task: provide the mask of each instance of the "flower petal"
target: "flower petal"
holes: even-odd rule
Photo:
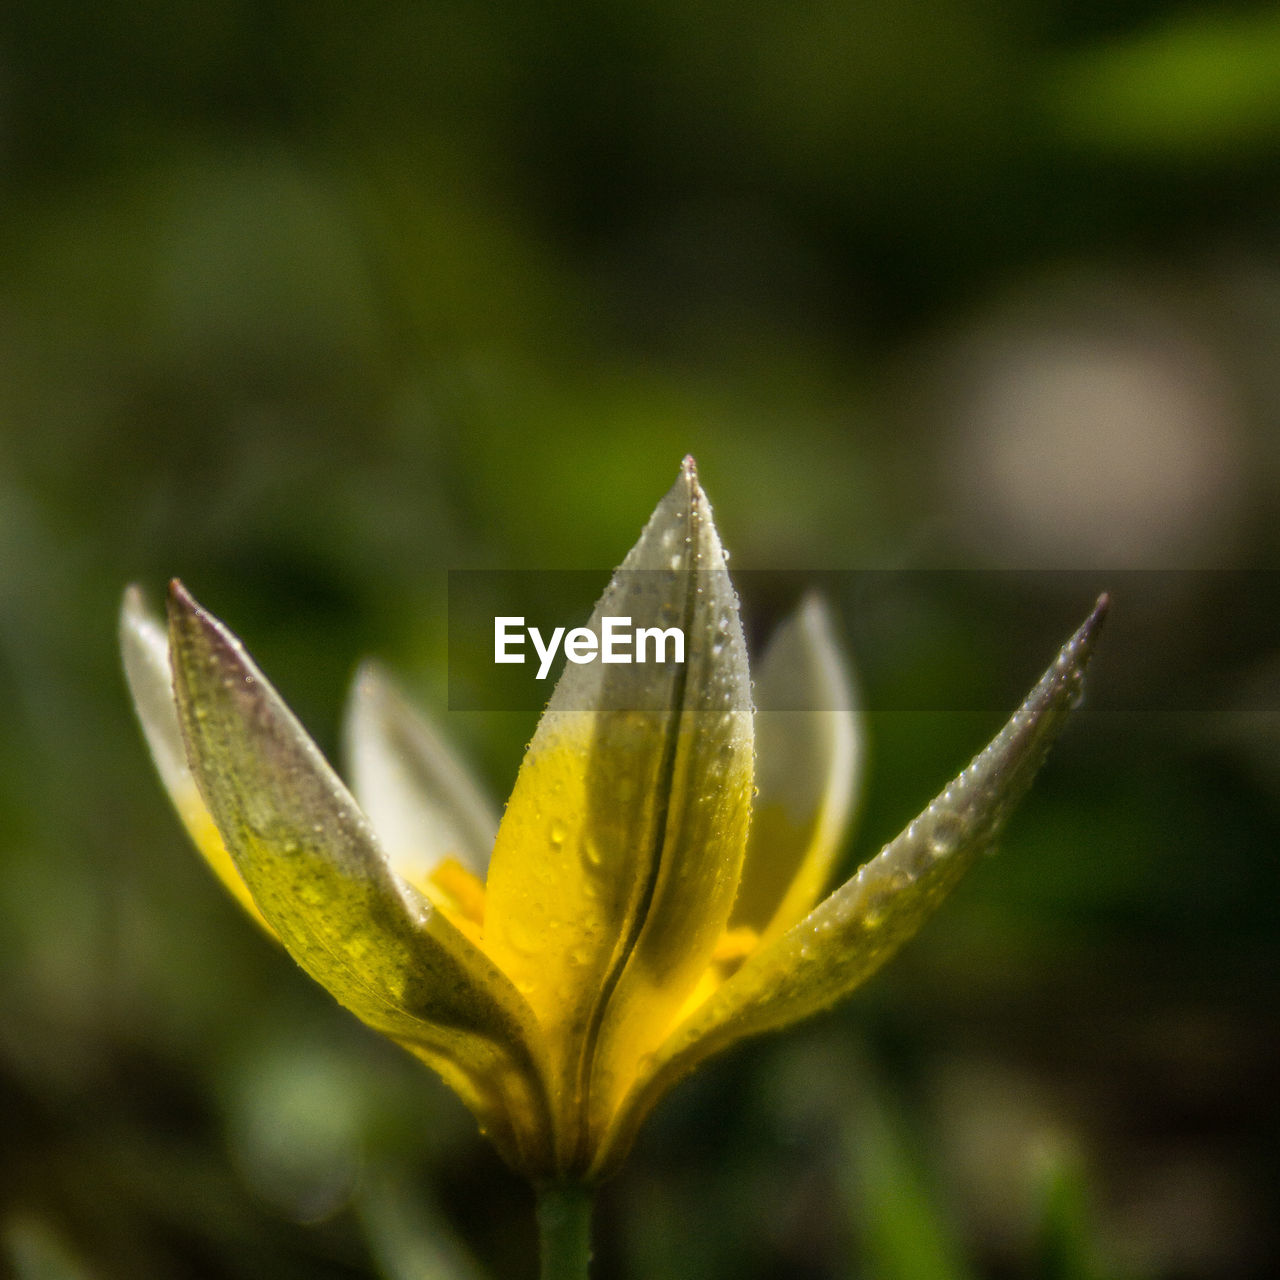
[[[597,605],[588,626],[599,635],[604,617],[630,617],[634,627],[683,627],[687,662],[570,665],[562,675],[525,758],[497,838],[486,891],[485,946],[531,1001],[558,1055],[557,1072],[564,1123],[570,1127],[588,1092],[587,1074],[597,1039],[612,1041],[602,1057],[615,1065],[640,1043],[658,1043],[707,962],[731,908],[744,850],[752,783],[750,686],[736,602],[705,497],[689,460]]]
[[[262,916],[224,844],[189,769],[174,698],[167,632],[159,619],[147,608],[141,589],[133,585],[125,592],[120,615],[120,640],[126,676],[137,714],[157,769],[174,806],[190,837],[213,871],[249,914],[269,933],[275,934]]]
[[[540,1041],[529,1010],[503,975],[446,918],[390,869],[365,818],[305,732],[232,635],[175,583],[170,596],[170,640],[179,717],[193,773],[230,852],[256,903],[298,964],[366,1023],[406,1046],[442,1071],[518,1168],[546,1162],[548,1130],[536,1061]]]
[[[751,929],[765,946],[806,914],[829,882],[831,870],[846,835],[860,779],[864,752],[861,718],[846,660],[839,647],[829,610],[820,598],[812,594],[779,626],[755,672],[755,727],[757,792],[741,883],[729,927]]]
[[[707,1056],[745,1037],[785,1026],[839,1001],[865,980],[917,931],[970,865],[996,842],[1012,809],[1029,785],[1082,693],[1084,673],[1108,602],[1105,595],[997,737],[898,837],[801,921],[770,945],[761,949],[681,1024],[654,1057],[651,1070],[621,1107],[613,1131],[601,1142],[596,1171],[611,1166],[628,1148],[636,1128],[657,1097]]]
[[[401,877],[420,888],[443,861],[451,857],[483,878],[498,826],[498,814],[471,775],[433,726],[377,663],[364,662],[357,673],[347,707],[344,733],[352,792],[374,828],[393,869]]]

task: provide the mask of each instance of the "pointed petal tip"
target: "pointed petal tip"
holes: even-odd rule
[[[118,619],[120,635],[124,644],[126,635],[133,633],[141,633],[150,625],[155,626],[159,625],[147,603],[146,597],[140,585],[132,582],[125,589],[122,595]]]
[[[834,620],[834,614],[828,599],[816,588],[810,587],[805,590],[796,608],[796,614],[807,626],[818,626],[831,625]]]
[[[175,577],[169,583],[166,599],[166,613],[171,632],[174,627],[182,623],[197,620],[212,622],[212,618],[206,613],[179,579]]]
[[[682,461],[675,485],[695,506],[706,501],[705,493],[700,483],[696,461],[691,454],[686,454]]]
[[[219,619],[198,603],[178,579],[170,583],[168,599],[168,637],[171,657],[174,667],[174,687],[179,703],[205,680],[230,678],[251,687],[262,678],[240,639]],[[186,678],[180,678],[180,669],[186,669]]]
[[[651,514],[640,537],[621,564],[620,570],[629,572],[643,570],[675,571],[724,569],[726,559],[715,528],[710,503],[697,478],[696,467],[691,457],[686,457],[672,485]]]
[[[181,633],[191,636],[199,634],[206,637],[222,650],[242,653],[243,645],[224,623],[201,605],[187,589],[180,579],[175,578],[170,581],[167,597],[167,612],[171,642]]]
[[[1091,658],[1104,622],[1110,609],[1111,599],[1109,593],[1103,592],[1097,599],[1091,612],[1064,647],[1060,656],[1061,666],[1071,665],[1081,669],[1088,663]]]
[[[352,676],[350,688],[353,695],[358,691],[364,694],[373,694],[386,687],[388,680],[385,669],[377,659],[366,656],[359,661]]]
[[[1104,591],[1098,597],[1090,616],[1083,625],[1082,630],[1095,634],[1108,614],[1111,604],[1111,597],[1109,592]]]
[[[164,670],[166,683],[168,679],[168,641],[163,618],[156,613],[140,585],[135,583],[128,586],[123,593],[118,618],[118,636],[128,680],[136,702],[139,698],[140,690],[147,686],[150,671]]]

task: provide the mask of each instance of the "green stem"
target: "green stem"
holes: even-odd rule
[[[537,1218],[540,1236],[541,1280],[585,1280],[589,1273],[591,1216],[594,1205],[593,1189],[574,1183],[545,1184],[537,1188]]]

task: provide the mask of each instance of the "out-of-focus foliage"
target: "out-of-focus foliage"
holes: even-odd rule
[[[88,5],[53,0],[0,15],[0,1062],[0,1266],[25,1277],[532,1275],[531,1207],[439,1086],[336,1010],[221,897],[169,815],[127,706],[112,634],[120,587],[180,575],[238,631],[327,749],[354,661],[374,651],[437,708],[446,706],[446,569],[613,566],[685,451],[697,456],[734,567],[1027,570],[836,596],[873,708],[870,806],[845,865],[873,852],[987,738],[1100,586],[1117,593],[1088,704],[994,860],[977,870],[931,928],[842,1013],[706,1068],[661,1107],[601,1209],[601,1276],[1086,1275],[1259,1278],[1277,1271],[1280,752],[1276,495],[1280,458],[1280,110],[1271,6],[951,0],[874,5],[464,3]],[[533,715],[450,715],[498,795],[507,794]],[[790,601],[744,600],[754,644]],[[957,687],[986,714],[935,709]],[[1111,581],[1111,568],[1184,572]],[[1029,570],[1089,569],[1087,582]]]
[[[1122,151],[1136,157],[1191,159],[1209,167],[1237,157],[1270,153],[1280,141],[1280,84],[1274,71],[1280,60],[1280,16],[1268,8],[1220,13],[1198,9],[1176,13],[1162,24],[1064,58],[1060,83],[1050,91],[1065,124],[1085,145]]]

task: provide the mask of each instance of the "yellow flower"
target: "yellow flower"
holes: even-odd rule
[[[361,669],[347,715],[353,797],[233,636],[174,583],[167,634],[131,588],[122,611],[122,638],[130,686],[159,771],[190,834],[224,883],[305,970],[359,1017],[428,1063],[456,1090],[513,1167],[539,1183],[594,1181],[614,1169],[658,1096],[708,1055],[746,1036],[784,1026],[843,999],[911,936],[979,853],[990,847],[1077,700],[1105,600],[1073,638],[997,738],[884,850],[821,902],[852,806],[861,744],[850,686],[823,606],[810,599],[780,629],[757,671],[756,694],[767,709],[756,715],[737,604],[709,507],[689,460],[597,605],[589,626],[598,634],[605,616],[685,630],[686,662],[567,665],[529,747],[501,822],[434,731],[375,666]]]

